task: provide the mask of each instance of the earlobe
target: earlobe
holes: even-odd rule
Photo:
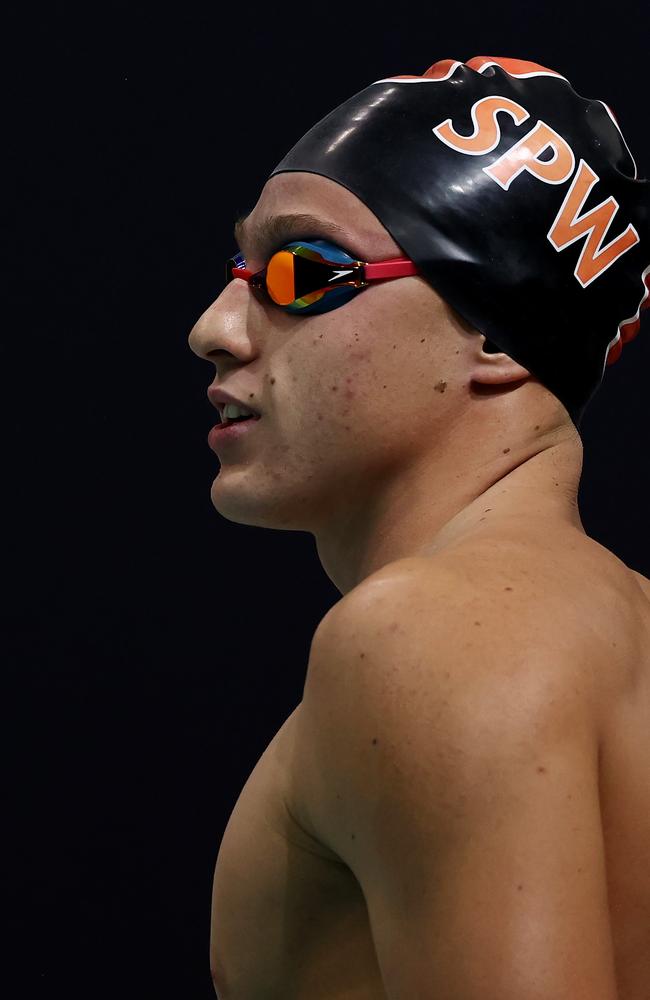
[[[474,363],[472,375],[472,380],[485,385],[495,385],[523,380],[531,375],[530,371],[501,350],[498,346],[481,334],[474,355]]]

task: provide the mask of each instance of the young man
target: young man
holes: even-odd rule
[[[227,286],[190,333],[190,347],[217,368],[210,398],[223,410],[228,394],[255,415],[209,435],[222,465],[210,491],[213,505],[229,521],[313,533],[323,567],[343,596],[320,623],[312,641],[303,699],[273,739],[242,790],[221,842],[214,878],[210,966],[220,1000],[646,1000],[650,972],[650,583],[585,534],[576,502],[583,456],[578,424],[609,363],[638,330],[650,266],[648,196],[609,109],[579,97],[556,72],[515,60],[478,57],[464,64],[445,59],[421,77],[392,77],[360,92],[307,133],[268,179],[253,210],[236,226],[239,246]],[[615,227],[606,201],[608,194],[622,214]],[[413,148],[420,119],[427,128]]]

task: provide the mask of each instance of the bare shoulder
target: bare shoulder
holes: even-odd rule
[[[455,553],[453,559],[403,560],[374,575],[342,599],[323,620],[313,639],[301,711],[302,743],[300,758],[304,780],[299,808],[305,827],[347,862],[353,858],[353,844],[341,841],[341,830],[354,827],[356,803],[364,798],[401,795],[402,778],[422,768],[450,766],[450,756],[466,753],[455,737],[465,727],[474,741],[508,723],[524,742],[533,729],[563,738],[562,733],[581,732],[596,745],[599,712],[605,700],[603,674],[594,664],[605,660],[606,629],[599,629],[607,604],[603,593],[599,608],[562,562],[538,554],[534,548],[499,543],[497,558],[489,545]]]
[[[593,675],[594,657],[607,657],[613,645],[632,648],[644,619],[650,620],[650,580],[631,570],[611,552],[585,535],[570,532],[550,544],[543,535],[485,537],[431,558],[404,558],[373,574],[336,604],[320,625],[315,638],[324,643],[342,632],[363,633],[365,642],[386,643],[386,632],[435,660],[436,644],[444,639],[456,649],[457,670],[463,671],[463,651],[477,641],[493,646],[497,655],[501,649],[519,662],[518,648],[549,650],[549,669],[553,669],[551,650],[559,661],[569,660],[578,671],[587,662]],[[435,669],[431,663],[427,675],[435,683]]]
[[[391,995],[418,996],[426,989],[476,995],[487,982],[517,984],[517,995],[542,992],[549,996],[615,996],[599,807],[597,718],[608,631],[600,619],[609,617],[620,589],[619,620],[630,602],[625,575],[615,585],[616,568],[603,559],[593,585],[587,575],[592,552],[577,543],[573,559],[562,552],[492,540],[425,564],[407,559],[373,576],[345,597],[322,622],[313,643],[301,712],[304,738],[297,759],[305,779],[304,809],[310,828],[355,874],[365,898],[381,971]],[[508,926],[516,945],[503,951],[502,926]],[[534,947],[528,934],[532,921],[539,930]]]

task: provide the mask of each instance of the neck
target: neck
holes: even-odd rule
[[[316,533],[318,555],[326,573],[341,593],[346,594],[370,575],[392,562],[408,557],[434,555],[462,541],[484,537],[497,530],[557,531],[564,526],[584,532],[578,509],[577,495],[582,467],[582,443],[576,431],[557,441],[542,438],[512,451],[504,449],[491,461],[478,461],[467,474],[459,475],[459,466],[466,456],[457,453],[441,463],[439,455],[431,467],[420,466],[401,471],[399,476],[369,498],[365,497],[356,506],[330,518],[325,530]]]

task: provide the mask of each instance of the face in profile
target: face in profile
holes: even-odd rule
[[[215,363],[214,385],[223,388],[262,415],[241,437],[218,446],[220,468],[210,490],[214,507],[227,519],[244,524],[317,533],[323,524],[373,508],[387,490],[398,491],[445,445],[463,398],[463,340],[473,336],[470,330],[420,275],[372,283],[340,307],[314,315],[290,314],[240,279],[231,281],[195,324],[189,336],[190,348],[199,356]],[[283,240],[325,239],[362,261],[373,262],[406,256],[369,208],[347,189],[320,175],[292,171],[271,177],[244,223],[241,249],[249,270],[260,271]],[[320,222],[287,226],[270,247],[265,245],[262,233],[272,216],[310,215]],[[333,234],[327,223],[341,229]]]

